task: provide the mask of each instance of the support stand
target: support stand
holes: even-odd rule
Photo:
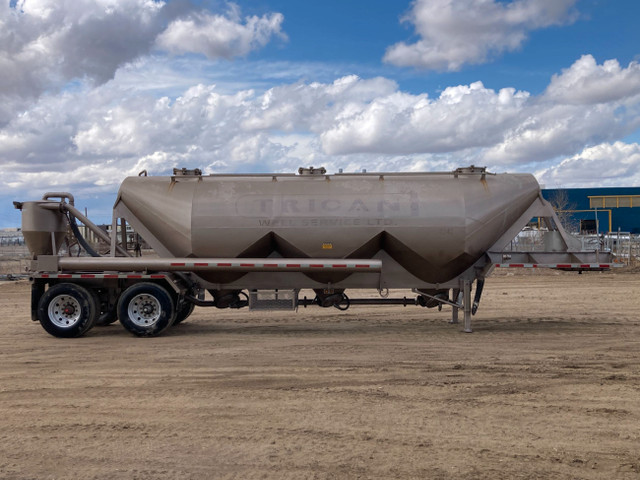
[[[459,322],[458,320],[459,308],[454,306],[453,308],[452,306],[452,317],[449,323],[452,324],[458,324]],[[452,293],[453,295],[452,299],[454,303],[459,304],[461,299],[460,296],[461,292],[461,288],[454,288]]]
[[[464,323],[464,333],[472,333],[473,331],[471,328],[471,307],[472,309],[471,300],[471,281],[465,279],[463,282],[463,293]]]

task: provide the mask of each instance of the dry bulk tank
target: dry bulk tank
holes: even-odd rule
[[[161,255],[178,257],[283,258],[375,258],[384,253],[404,270],[403,286],[416,279],[414,287],[450,281],[472,266],[527,209],[539,195],[539,184],[530,174],[486,174],[485,170],[472,167],[448,174],[428,173],[325,174],[316,172],[299,175],[177,175],[170,177],[128,177],[121,186],[117,203],[126,214],[127,220]],[[321,273],[307,272],[306,276],[315,282],[337,284],[349,275],[340,272]],[[244,274],[218,272],[201,275],[208,281],[222,284],[238,281]]]
[[[464,331],[471,331],[471,316],[478,307],[485,278],[494,267],[547,267],[584,272],[611,268],[611,252],[583,251],[562,229],[551,206],[542,197],[534,176],[526,174],[491,174],[474,166],[441,173],[371,173],[327,175],[324,169],[301,169],[298,175],[202,175],[199,170],[175,170],[173,176],[159,177],[137,176],[123,180],[113,212],[112,238],[75,208],[71,193],[55,192],[45,194],[42,201],[14,202],[23,214],[23,229],[31,252],[32,314],[52,336],[69,337],[83,335],[95,324],[108,324],[117,318],[127,330],[138,336],[156,335],[187,318],[196,305],[221,308],[288,309],[314,305],[347,309],[351,305],[414,305],[426,307],[452,306],[452,323],[458,322],[458,310],[464,310]],[[532,217],[543,218],[546,225],[545,251],[502,251]],[[126,222],[145,239],[158,255],[132,256],[128,249]],[[75,221],[79,220],[97,238],[110,245],[109,256],[103,256],[85,240]],[[377,289],[381,298],[350,298],[344,291],[351,288]],[[390,288],[412,289],[413,298],[386,296]],[[68,230],[89,255],[69,255],[74,240]],[[313,297],[299,296],[301,289],[313,289]],[[67,254],[58,251],[64,242]]]

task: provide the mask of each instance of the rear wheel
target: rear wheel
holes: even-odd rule
[[[38,304],[38,319],[45,330],[50,334],[57,337],[67,338],[81,336],[94,326],[98,315],[98,309],[94,295],[82,286],[70,283],[61,283],[50,287],[42,296]]]
[[[140,283],[132,286],[123,292],[118,302],[117,312],[121,323],[128,331],[138,336],[154,336],[159,334],[172,324],[175,316],[175,308],[173,299],[164,287],[151,283]]]

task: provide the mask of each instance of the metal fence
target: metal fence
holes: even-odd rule
[[[2,231],[0,234],[0,257],[8,257],[28,255],[28,250],[26,246],[24,238],[20,232],[6,231]]]
[[[21,233],[17,232],[13,233],[0,233],[0,247],[11,246],[24,246],[25,242],[24,238]]]

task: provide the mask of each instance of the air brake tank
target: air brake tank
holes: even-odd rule
[[[270,175],[175,175],[171,177],[129,177],[122,182],[116,207],[121,204],[129,222],[161,256],[190,257],[263,258],[271,256],[303,258],[373,258],[382,250],[410,274],[425,282],[437,284],[451,280],[475,263],[527,209],[539,195],[539,184],[530,174],[488,174],[483,169],[471,168],[448,173],[394,173]],[[349,274],[335,273],[307,274],[316,281],[337,282]],[[211,273],[207,280],[222,283],[236,280],[242,273]]]

